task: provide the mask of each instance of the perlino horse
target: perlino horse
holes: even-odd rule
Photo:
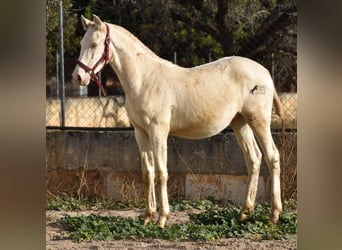
[[[96,72],[100,71],[106,63],[110,63],[121,83],[126,96],[126,108],[131,122],[135,129],[135,136],[140,153],[146,203],[144,225],[153,220],[156,210],[155,185],[154,180],[157,172],[160,183],[160,204],[158,225],[163,228],[170,215],[167,190],[168,173],[167,168],[167,138],[169,134],[185,138],[196,139],[209,137],[218,133],[230,125],[234,131],[243,152],[248,170],[248,182],[245,199],[240,214],[240,220],[245,219],[254,209],[260,167],[262,156],[254,136],[258,139],[272,178],[272,209],[271,220],[276,224],[282,211],[280,187],[280,166],[279,153],[273,141],[270,128],[273,99],[274,100],[277,114],[282,115],[281,105],[269,72],[261,65],[249,59],[236,56],[228,57],[206,64],[191,68],[183,68],[161,58],[156,55],[127,30],[119,26],[102,22],[99,17],[93,14],[93,21],[89,20],[82,16],[81,21],[86,32],[81,42],[81,49],[78,64],[73,73],[73,80],[81,85],[87,85]]]

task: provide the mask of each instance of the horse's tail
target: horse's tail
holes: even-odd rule
[[[284,114],[282,104],[277,93],[276,89],[274,88],[273,100],[275,105],[275,110],[276,114],[281,118],[282,121],[284,118]]]

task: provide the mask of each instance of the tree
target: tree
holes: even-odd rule
[[[59,49],[59,16],[58,12],[59,8],[59,0],[47,0],[46,5],[46,77],[49,78],[56,75],[57,53]],[[63,12],[64,26],[63,24],[64,32],[64,57],[66,58],[65,63],[68,64],[70,60],[68,59],[77,57],[79,46],[80,36],[76,36],[76,26],[78,21],[76,15],[72,9],[72,0],[63,0]],[[65,74],[66,79],[70,78],[70,74]]]
[[[65,30],[65,39],[70,41],[65,44],[67,56],[77,58],[80,37],[84,34],[79,18],[81,13],[90,18],[93,13],[98,15],[105,21],[121,25],[129,30],[158,55],[173,62],[175,52],[177,52],[177,64],[188,67],[197,65],[226,56],[236,55],[245,56],[255,60],[262,64],[272,72],[277,89],[281,91],[296,90],[296,66],[297,56],[296,49],[297,27],[296,21],[297,13],[296,1],[292,0],[192,0],[136,0],[132,1],[114,0],[74,0],[73,5],[77,10],[78,17],[75,22],[76,12],[70,5],[66,6],[65,15],[67,24],[65,28],[71,30]],[[56,29],[48,34],[51,42],[56,44],[57,33]],[[47,52],[50,59],[55,55],[51,52]],[[71,4],[71,0],[65,0],[66,5]],[[48,4],[57,1],[48,0]]]
[[[169,11],[180,6],[177,2],[168,0],[152,0],[148,1],[140,0],[131,1],[109,0],[91,0],[91,5],[89,15],[89,19],[91,13],[97,14],[105,21],[111,22],[122,26],[128,29],[157,54],[162,57],[174,62],[174,53],[177,52],[177,64],[187,67],[201,64],[209,61],[210,54],[214,60],[224,55],[220,44],[209,34],[207,34],[203,31],[198,30],[179,20],[172,19]]]
[[[181,58],[176,62],[183,66],[194,66],[208,61],[209,53],[213,60],[223,56],[238,55],[248,57],[261,63],[272,72],[276,85],[280,91],[296,91],[296,66],[297,56],[296,49],[297,27],[296,19],[297,15],[297,8],[296,1],[274,0],[218,0],[214,1],[204,0],[173,0],[149,1],[149,5],[143,0],[129,1],[113,1],[113,8],[105,8],[115,10],[115,15],[121,17],[120,22],[124,23],[131,30],[159,55],[172,60],[172,51],[177,51]],[[130,14],[124,18],[117,11],[121,9]],[[98,3],[103,1],[92,1]]]
[[[225,56],[234,55],[238,55],[248,57],[258,61],[263,64],[272,72],[278,72],[275,82],[282,91],[288,91],[296,87],[296,41],[297,27],[296,22],[297,10],[296,1],[291,1],[279,0],[275,1],[267,0],[253,1],[217,0],[216,2],[204,0],[189,0],[185,1],[177,0],[173,0],[179,4],[179,7],[170,9],[170,15],[173,19],[181,21],[200,31],[205,32],[210,35],[221,45]]]

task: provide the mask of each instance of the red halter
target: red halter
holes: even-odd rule
[[[97,76],[94,71],[100,63],[104,62],[104,67],[109,61],[109,47],[110,41],[109,28],[107,24],[105,24],[106,26],[106,31],[105,46],[104,51],[101,57],[95,64],[92,68],[91,68],[83,63],[79,60],[78,59],[77,64],[87,72],[90,76],[93,81],[95,81],[98,86],[101,90],[104,96],[107,96],[106,92],[103,86],[99,80]]]

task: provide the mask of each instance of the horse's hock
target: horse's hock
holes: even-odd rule
[[[133,131],[73,131],[47,130],[47,149],[46,153],[47,189],[50,193],[57,194],[62,192],[73,194],[95,195],[120,201],[137,200],[142,198],[142,178],[139,154]],[[212,197],[219,200],[231,200],[238,204],[243,201],[247,183],[247,171],[242,152],[233,133],[221,133],[211,138],[200,140],[188,140],[174,137],[170,137],[168,141],[168,165],[169,177],[168,186],[170,198],[176,198],[183,197],[192,199]],[[270,182],[269,173],[263,161],[261,168],[257,196],[258,200],[269,200]],[[273,136],[278,148],[285,137],[293,137],[294,133],[286,133],[282,135],[274,132]],[[294,162],[280,166],[283,168],[296,163],[296,142],[294,147],[289,147],[291,151],[283,154],[290,156]]]

